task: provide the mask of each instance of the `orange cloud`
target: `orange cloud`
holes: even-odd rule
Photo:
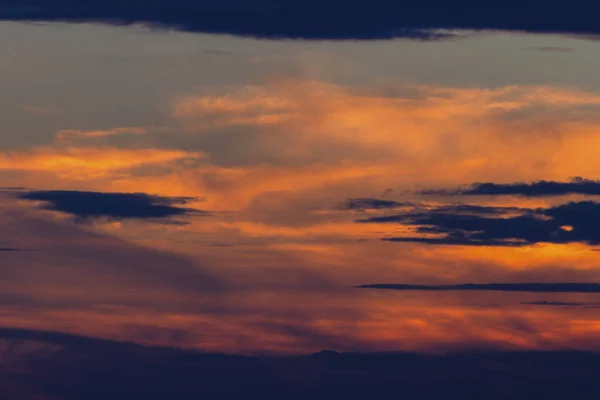
[[[191,333],[180,345],[238,352],[260,348],[278,351],[311,351],[336,340],[350,348],[417,350],[474,344],[513,348],[555,348],[588,346],[600,330],[590,309],[520,308],[517,298],[490,294],[419,295],[358,292],[346,288],[355,284],[379,282],[438,283],[545,280],[598,280],[596,253],[582,245],[540,245],[521,248],[466,248],[380,242],[379,237],[408,234],[406,226],[354,224],[364,213],[333,210],[346,197],[386,197],[398,200],[414,200],[414,189],[488,181],[504,182],[567,178],[573,176],[595,177],[599,169],[597,127],[600,122],[600,96],[574,89],[514,86],[496,89],[455,88],[401,85],[369,89],[348,87],[315,81],[278,81],[231,91],[187,96],[175,101],[173,112],[184,150],[69,146],[69,139],[88,139],[131,133],[151,143],[154,132],[140,128],[117,128],[105,131],[59,131],[56,146],[0,153],[0,169],[22,173],[21,182],[28,185],[201,197],[200,207],[218,213],[182,226],[147,226],[134,222],[112,223],[101,226],[108,233],[149,247],[184,254],[234,288],[227,296],[207,298],[201,294],[181,296],[176,288],[194,268],[187,263],[179,264],[180,276],[156,275],[151,284],[171,283],[168,290],[131,289],[102,274],[103,266],[94,264],[88,272],[77,269],[80,256],[69,258],[66,249],[53,250],[54,272],[66,264],[76,280],[87,285],[83,288],[55,280],[51,284],[18,275],[24,290],[3,289],[14,297],[36,287],[39,298],[59,299],[74,305],[93,298],[91,309],[59,307],[24,314],[6,304],[2,312],[16,324],[102,334],[109,337],[144,341],[145,336],[130,326],[132,317],[142,326],[157,327],[155,343],[172,344],[160,329],[174,327]],[[551,205],[556,199],[494,199],[493,205],[540,207]],[[138,249],[117,245],[125,266],[134,263]],[[314,332],[311,341],[294,333],[298,325]],[[138,278],[123,269],[128,285]],[[225,136],[222,142],[201,139]],[[11,262],[17,263],[19,254],[10,254]],[[528,295],[518,295],[525,300],[536,300]]]
[[[343,161],[384,163],[395,168],[403,181],[407,175],[419,174],[418,181],[449,180],[489,177],[508,179],[548,178],[588,172],[598,164],[592,160],[594,146],[584,146],[582,142],[595,143],[594,126],[599,122],[600,95],[565,88],[512,86],[498,89],[466,89],[429,86],[392,86],[380,90],[352,88],[314,81],[277,81],[263,86],[251,86],[228,94],[189,96],[175,102],[173,114],[182,121],[188,134],[221,134],[233,125],[246,127],[246,136],[255,138],[254,150],[261,154],[276,153],[291,162],[310,162],[337,163]],[[575,164],[566,159],[577,153],[584,161]]]
[[[133,168],[156,164],[164,164],[191,159],[197,160],[202,157],[202,153],[177,150],[145,149],[123,149],[111,147],[100,147],[96,148],[86,147],[58,148],[46,147],[25,151],[16,151],[0,153],[0,169],[42,173],[54,175],[64,180],[85,180],[109,176],[116,177],[129,174],[128,170]]]

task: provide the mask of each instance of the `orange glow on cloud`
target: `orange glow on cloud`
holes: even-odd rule
[[[178,150],[144,149],[124,149],[105,147],[95,148],[85,147],[60,149],[47,147],[29,151],[0,153],[0,169],[56,174],[60,179],[69,180],[79,180],[92,179],[112,174],[118,174],[131,168],[154,164],[161,164],[188,159],[197,159],[202,157],[201,153],[196,152],[192,153]]]
[[[375,282],[440,283],[511,281],[600,280],[596,267],[598,253],[584,244],[544,244],[519,248],[447,246],[381,242],[380,238],[413,234],[402,224],[358,224],[353,221],[375,215],[393,215],[396,209],[356,211],[336,209],[345,199],[361,197],[440,204],[448,199],[416,197],[414,190],[461,185],[479,181],[509,182],[545,179],[564,180],[572,176],[596,177],[599,170],[597,127],[600,122],[600,95],[565,88],[512,86],[496,89],[472,89],[402,85],[374,89],[352,88],[323,82],[284,80],[245,88],[181,96],[173,103],[171,133],[186,143],[178,148],[121,148],[101,144],[115,135],[132,134],[128,139],[151,145],[159,132],[145,127],[87,131],[61,130],[52,146],[0,152],[0,169],[12,174],[9,182],[42,189],[73,189],[199,197],[191,206],[214,212],[211,216],[189,218],[188,224],[153,224],[137,221],[111,221],[76,229],[105,233],[80,244],[78,230],[65,235],[64,243],[43,259],[32,255],[1,255],[17,266],[27,257],[34,279],[15,273],[9,295],[18,297],[34,291],[38,298],[69,306],[23,311],[15,307],[0,307],[4,319],[20,326],[55,329],[144,341],[143,328],[154,332],[150,342],[236,352],[257,349],[300,352],[318,350],[329,337],[347,349],[436,349],[448,346],[490,344],[504,348],[586,348],[600,331],[593,309],[521,306],[519,302],[557,297],[561,295],[525,294],[407,294],[355,291],[348,286]],[[469,198],[470,203],[500,206],[546,207],[557,203],[556,198]],[[211,295],[187,282],[195,268],[221,282],[227,290]],[[17,236],[32,247],[48,245],[35,222]],[[68,245],[89,246],[99,254],[119,254],[119,258],[91,263]],[[217,144],[199,139],[226,137],[233,132],[244,140]],[[297,324],[315,332],[312,341],[292,334]],[[189,335],[175,344],[167,329],[186,331]],[[65,282],[53,278],[61,265],[72,275]],[[240,159],[225,152],[220,146],[240,146]],[[160,256],[170,263],[167,272],[151,262]],[[24,213],[47,219],[29,206]],[[106,262],[110,263],[114,277],[105,274]],[[147,280],[139,287],[134,285],[140,276]]]

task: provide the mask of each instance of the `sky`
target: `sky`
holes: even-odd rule
[[[391,24],[378,15],[365,15],[365,24],[350,30],[350,24],[285,24],[235,23],[214,5],[214,23],[188,21],[184,14],[134,10],[108,1],[105,9],[52,8],[38,0],[20,8],[0,0],[0,255],[0,323],[1,327],[50,331],[130,342],[240,354],[304,354],[321,350],[440,352],[477,349],[512,350],[599,350],[600,317],[600,189],[598,156],[600,113],[600,44],[592,24],[559,21],[550,15],[546,22],[525,24],[518,18],[503,25],[476,13],[463,20],[453,14]],[[275,11],[287,16],[294,8]]]

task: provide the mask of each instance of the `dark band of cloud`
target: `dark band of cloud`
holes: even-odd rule
[[[598,13],[599,6],[587,3],[584,11],[579,7],[537,0],[528,3],[526,7],[515,1],[496,3],[467,1],[451,2],[436,0],[428,2],[415,2],[380,0],[371,1],[367,4],[337,0],[321,1],[227,0],[218,2],[185,0],[108,0],[92,2],[83,2],[75,0],[0,0],[0,20],[21,21],[45,21],[96,22],[114,24],[131,24],[136,23],[199,32],[248,36],[266,38],[333,39],[386,39],[400,37],[422,40],[427,39],[442,39],[452,36],[439,31],[455,29],[519,31],[523,32],[573,34],[591,36],[599,34],[600,28],[595,17]]]
[[[519,304],[526,305],[540,306],[559,307],[583,307],[598,306],[598,303],[588,303],[570,302],[548,301],[543,300],[539,301],[522,302]]]
[[[183,349],[151,347],[58,333],[1,328],[0,339],[7,344],[3,349],[3,364],[0,370],[0,385],[3,400],[46,399],[108,399],[119,400],[142,399],[310,399],[314,400],[386,398],[397,392],[400,399],[461,399],[562,400],[566,398],[595,399],[600,396],[597,373],[600,363],[600,354],[594,351],[501,351],[495,343],[470,339],[464,346],[444,348],[439,354],[323,351],[305,356],[244,356],[207,353]],[[529,338],[537,332],[520,332]]]
[[[553,243],[562,244],[578,242],[593,245],[600,245],[600,203],[591,201],[565,203],[554,207],[533,209],[521,208],[459,205],[424,208],[416,208],[400,213],[357,220],[358,223],[394,223],[409,227],[420,236],[382,238],[382,240],[397,242],[411,242],[431,244],[483,246],[524,246],[539,243]]]
[[[556,196],[572,194],[591,195],[600,195],[600,181],[594,180],[590,180],[577,177],[568,182],[564,182],[548,181],[542,180],[529,183],[522,183],[500,184],[488,182],[484,183],[475,183],[466,188],[451,190],[428,190],[419,192],[424,195],[457,195],[472,196],[491,195],[495,196],[516,195],[531,197]]]
[[[43,209],[58,211],[70,214],[82,221],[97,218],[106,218],[119,220],[126,219],[168,220],[170,217],[192,215],[206,215],[208,212],[180,206],[192,202],[194,198],[180,197],[165,197],[140,193],[113,193],[82,191],[51,190],[49,191],[31,191],[18,194],[18,198],[26,200],[44,202]]]
[[[372,198],[350,198],[343,204],[338,209],[345,210],[355,210],[359,211],[368,210],[394,209],[400,207],[414,205],[411,203],[405,203],[389,200],[378,199]]]
[[[487,283],[481,284],[465,283],[467,284],[447,285],[422,285],[400,284],[369,284],[356,286],[357,288],[390,290],[407,291],[495,291],[518,292],[553,293],[600,293],[600,283]]]

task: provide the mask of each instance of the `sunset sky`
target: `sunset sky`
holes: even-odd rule
[[[79,334],[101,338],[241,354],[302,354],[327,349],[343,351],[490,349],[600,349],[600,157],[600,41],[585,20],[577,30],[567,23],[524,26],[482,19],[481,25],[438,19],[384,30],[327,30],[318,17],[311,26],[248,24],[232,28],[218,19],[205,30],[177,18],[161,20],[149,12],[138,18],[115,5],[96,19],[91,11],[44,14],[43,1],[37,0],[19,10],[0,0],[0,290],[0,326]]]

